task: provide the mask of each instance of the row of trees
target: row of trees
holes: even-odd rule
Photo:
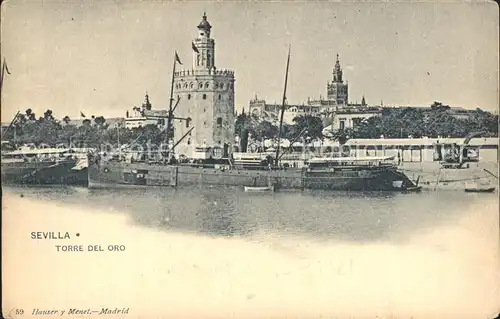
[[[498,136],[498,116],[478,109],[464,113],[464,117],[456,117],[457,113],[448,106],[436,101],[430,108],[384,108],[381,115],[369,118],[362,122],[353,129],[349,128],[345,130],[331,132],[325,137],[323,133],[324,126],[321,118],[310,115],[302,115],[295,118],[292,124],[283,124],[281,137],[291,140],[296,139],[302,131],[302,137],[311,140],[329,138],[343,142],[348,138],[378,138],[382,135],[386,138],[399,138],[411,136],[416,138],[424,136],[431,137],[453,137],[462,138],[472,132],[484,131],[489,136]],[[43,115],[37,118],[33,110],[29,109],[17,117],[13,127],[5,135],[2,131],[2,139],[14,140],[18,143],[46,143],[52,145],[62,144],[84,145],[95,147],[103,143],[116,144],[145,143],[149,141],[154,144],[160,144],[166,141],[166,132],[155,125],[148,125],[140,128],[128,129],[123,126],[111,129],[103,116],[93,116],[89,119],[84,119],[82,125],[75,125],[67,115],[59,122],[51,110],[45,111]],[[267,121],[261,121],[254,116],[243,112],[237,116],[235,124],[235,132],[242,140],[242,146],[247,144],[249,134],[256,140],[272,139],[277,137],[279,129],[277,125]]]
[[[279,131],[279,126],[267,121],[261,121],[254,115],[247,114],[243,112],[237,116],[235,124],[235,132],[241,139],[243,145],[247,145],[250,134],[254,140],[258,140],[273,139],[277,138]],[[323,139],[323,124],[321,118],[310,115],[303,115],[294,118],[292,125],[284,123],[282,127],[281,138],[289,139],[291,141],[299,137],[303,137],[309,140]]]
[[[56,120],[55,116],[51,110],[47,110],[43,116],[37,118],[30,108],[23,114],[19,114],[8,132],[2,132],[2,139],[14,141],[18,144],[24,144],[33,143],[37,145],[44,143],[51,145],[56,145],[61,144],[77,146],[96,147],[103,144],[112,144],[112,145],[136,143],[145,143],[149,141],[158,145],[166,141],[166,130],[160,130],[156,125],[148,125],[144,127],[129,129],[123,126],[118,126],[110,130],[111,123],[107,123],[105,118],[101,116],[87,118],[82,121],[81,125],[73,122],[67,115],[60,121]]]
[[[374,116],[363,121],[353,128],[329,132],[328,136],[323,136],[323,123],[319,117],[304,115],[296,117],[292,125],[283,125],[281,137],[289,140],[296,138],[303,128],[307,128],[307,132],[303,136],[307,139],[321,139],[328,138],[342,142],[350,138],[379,138],[383,136],[387,138],[405,138],[409,136],[416,138],[423,137],[447,137],[462,138],[473,132],[486,132],[484,136],[498,136],[498,115],[478,109],[459,114],[448,106],[435,101],[429,108],[384,108],[379,116]],[[235,131],[243,140],[245,145],[249,134],[258,140],[274,138],[278,135],[278,127],[267,121],[259,121],[255,116],[242,113],[237,117]]]
[[[480,109],[459,114],[454,111],[448,106],[438,102],[434,102],[430,108],[388,108],[383,110],[381,116],[370,118],[363,122],[352,132],[354,137],[365,138],[376,138],[382,135],[387,138],[402,138],[410,136],[417,138],[425,136],[430,137],[436,137],[440,136],[444,137],[463,138],[469,133],[485,131],[487,136],[498,136],[498,116]]]

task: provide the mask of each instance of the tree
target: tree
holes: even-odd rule
[[[295,128],[293,129],[294,133],[298,134],[305,129],[304,137],[312,139],[323,139],[323,131],[324,127],[321,118],[315,116],[309,115],[301,115],[294,118],[293,120],[295,124]]]
[[[63,121],[66,125],[67,124],[71,121],[70,117],[66,115],[63,119]]]
[[[31,108],[29,108],[25,111],[27,120],[34,121],[36,121],[36,117],[35,113],[33,113]]]
[[[104,117],[102,116],[97,116],[99,117],[95,117],[94,120],[95,124],[99,127],[102,128],[104,124],[106,121]]]
[[[54,120],[53,113],[49,108],[48,111],[47,109],[45,113],[44,111],[44,115],[43,118],[48,121],[52,121]]]
[[[273,138],[277,138],[278,132],[278,127],[267,121],[261,121],[257,126],[255,129],[255,137],[260,140],[268,139]]]

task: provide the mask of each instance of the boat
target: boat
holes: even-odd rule
[[[274,190],[275,190],[273,185],[270,186],[260,187],[245,186],[244,189],[245,192],[274,192]]]
[[[88,166],[87,157],[87,153],[80,153],[74,150],[65,148],[44,148],[40,149],[34,148],[21,148],[15,150],[2,152],[1,165],[1,177],[2,183],[11,184],[45,185],[50,184],[81,185],[86,186],[88,183],[88,174],[87,170]]]
[[[274,189],[301,189],[358,190],[373,190],[406,191],[418,190],[418,185],[412,181],[393,164],[389,162],[392,158],[348,158],[326,159],[312,159],[306,162],[303,168],[291,168],[273,166],[268,159],[237,161],[230,159],[213,160],[213,163],[187,163],[165,164],[161,162],[131,161],[124,161],[117,158],[103,159],[98,155],[94,158],[89,158],[88,179],[90,188],[132,186],[194,186],[215,185],[232,186],[260,188],[269,188],[271,184]]]
[[[471,188],[467,187],[465,188],[465,192],[482,193],[491,193],[495,191],[495,187],[475,187]]]
[[[288,55],[277,145],[275,157],[272,153],[236,153],[228,154],[226,148],[219,157],[214,147],[207,145],[199,149],[207,156],[199,156],[191,161],[176,160],[174,150],[176,145],[189,134],[190,130],[176,142],[168,145],[173,145],[167,152],[166,156],[159,152],[157,158],[146,160],[141,156],[134,158],[126,154],[127,150],[121,150],[119,156],[105,156],[101,154],[89,155],[88,181],[90,188],[166,186],[172,187],[218,185],[243,187],[249,191],[265,191],[283,189],[301,189],[354,190],[358,191],[369,190],[404,191],[418,188],[417,184],[412,181],[392,163],[393,157],[375,158],[354,158],[348,157],[326,158],[314,158],[304,163],[304,167],[290,168],[281,162],[281,136],[286,99],[286,91],[290,58],[290,49]],[[172,105],[173,97],[174,75],[172,80],[170,104],[166,124],[168,132],[174,118]],[[175,74],[176,59],[174,59],[173,74]]]

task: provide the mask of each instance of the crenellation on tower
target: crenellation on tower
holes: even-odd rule
[[[192,157],[196,146],[219,147],[231,150],[231,145],[234,141],[234,106],[235,82],[234,71],[223,69],[216,69],[215,64],[215,41],[210,36],[212,26],[211,26],[205,13],[198,27],[198,37],[192,40],[193,58],[193,64],[191,69],[176,71],[174,78],[174,95],[180,100],[176,113],[176,117],[188,117],[192,120],[188,122],[175,122],[175,134],[180,137],[187,133],[190,129],[194,127],[187,139],[182,141],[177,147],[177,153]]]

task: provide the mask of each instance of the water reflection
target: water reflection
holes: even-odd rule
[[[261,234],[303,236],[312,237],[317,240],[327,240],[331,239],[360,242],[387,241],[405,241],[412,233],[455,220],[467,211],[468,206],[497,194],[483,194],[479,196],[469,196],[460,192],[424,192],[417,194],[404,194],[381,192],[362,193],[358,192],[335,192],[321,191],[262,193],[245,193],[242,189],[228,187],[192,188],[143,188],[94,190],[89,188],[59,187],[4,188],[6,192],[18,195],[22,193],[26,199],[33,198],[92,208],[96,211],[101,211],[128,214],[133,223],[166,231],[175,231],[195,233],[212,236],[238,236],[247,237]]]

